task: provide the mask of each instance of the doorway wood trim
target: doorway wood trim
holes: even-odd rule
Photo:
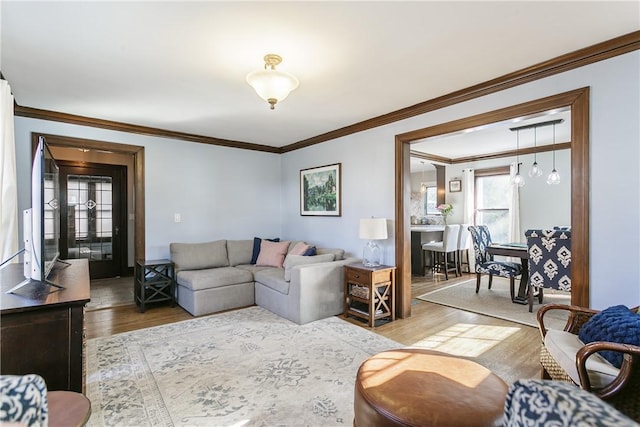
[[[396,216],[395,233],[396,263],[400,272],[396,277],[396,312],[400,318],[410,317],[411,313],[411,268],[410,225],[408,220],[411,214],[410,209],[411,186],[410,177],[410,152],[411,143],[421,139],[463,130],[469,128],[488,124],[563,107],[571,107],[571,215],[572,237],[572,258],[581,261],[572,263],[572,281],[571,304],[589,308],[589,120],[589,86],[571,91],[449,122],[396,135],[395,140],[395,168]]]
[[[144,147],[140,146],[108,142],[78,138],[46,134],[33,132],[32,135],[32,144],[37,141],[39,136],[43,136],[48,145],[52,146],[83,149],[101,150],[115,153],[128,154],[133,156],[134,164],[134,180],[133,184],[134,198],[134,260],[141,259],[145,259],[145,214]]]

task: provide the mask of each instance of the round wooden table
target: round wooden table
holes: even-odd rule
[[[505,382],[486,368],[472,361],[440,352],[417,349],[397,349],[383,352],[375,355],[365,361],[358,370],[355,387],[354,409],[355,413],[354,425],[360,427],[383,426],[492,426],[502,418],[505,399],[508,387]]]
[[[91,412],[91,404],[88,398],[80,393],[68,391],[49,391],[47,394],[48,416],[48,423],[50,427],[75,427],[84,426],[89,419]]]

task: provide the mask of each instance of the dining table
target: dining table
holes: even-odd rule
[[[522,267],[521,277],[518,292],[512,302],[519,304],[528,304],[528,283],[529,279],[528,258],[528,248],[526,243],[493,243],[487,247],[487,252],[492,255],[496,255],[509,257],[520,258]]]

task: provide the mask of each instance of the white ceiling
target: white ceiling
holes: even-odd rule
[[[439,2],[434,1],[346,2],[122,2],[0,1],[1,25],[0,69],[10,83],[18,105],[193,134],[280,147],[444,95],[541,62],[640,29],[640,3],[636,1],[610,2],[555,1]],[[245,82],[246,74],[262,67],[265,53],[278,53],[285,59],[278,68],[296,75],[301,85],[272,112]]]

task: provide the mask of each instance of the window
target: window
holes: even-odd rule
[[[433,186],[428,187],[425,195],[424,204],[425,211],[427,215],[433,214],[437,214],[441,213],[437,210],[437,187]]]
[[[475,175],[475,208],[476,216],[475,220],[476,224],[487,225],[491,234],[493,242],[507,242],[509,237],[509,214],[511,203],[511,187],[509,171],[509,167],[498,168],[482,170],[476,170]]]

